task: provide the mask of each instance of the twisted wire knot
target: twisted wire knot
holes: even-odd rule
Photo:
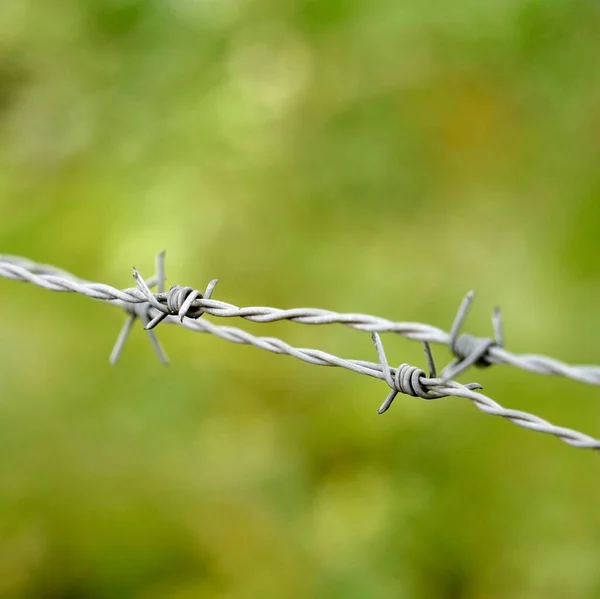
[[[431,399],[430,391],[422,379],[427,378],[424,370],[418,367],[403,363],[396,370],[393,376],[393,388],[399,392],[411,396],[426,399]]]
[[[419,397],[426,400],[431,400],[449,396],[441,390],[445,383],[442,379],[437,378],[436,368],[430,346],[427,342],[424,342],[424,349],[428,365],[429,376],[423,369],[404,363],[394,370],[390,367],[379,334],[373,331],[372,337],[380,362],[383,378],[388,384],[391,390],[387,397],[377,412],[382,414],[389,409],[398,393],[402,393],[414,397]],[[465,387],[472,390],[483,388],[477,383],[468,383]]]
[[[464,332],[451,341],[450,348],[455,357],[462,362],[473,357],[474,361],[473,364],[479,367],[489,367],[492,363],[489,359],[488,353],[490,348],[499,345],[494,339],[478,337]]]
[[[501,316],[499,308],[495,308],[492,314],[492,321],[494,332],[494,338],[487,338],[477,337],[467,333],[459,334],[460,328],[465,319],[474,297],[474,292],[470,291],[466,296],[460,306],[450,332],[449,346],[455,358],[440,374],[444,380],[452,379],[472,365],[484,368],[490,366],[493,362],[490,357],[490,349],[497,347],[503,347],[504,340]]]
[[[204,298],[209,300],[219,279],[212,280],[208,285],[204,294],[190,287],[174,286],[167,292],[162,292],[153,294],[144,280],[134,267],[133,276],[137,283],[138,287],[151,305],[160,311],[145,327],[146,331],[154,328],[168,316],[179,316],[181,323],[185,317],[196,319],[200,317],[205,312],[199,301]]]
[[[202,299],[203,295],[198,291],[188,286],[184,287],[175,285],[171,287],[166,294],[160,294],[157,298],[159,302],[166,301],[166,305],[171,315],[178,315],[181,319],[185,316],[194,319],[198,318],[203,314],[203,310],[198,304],[197,299]]]
[[[173,286],[166,292],[164,291],[165,283],[165,252],[163,251],[156,257],[156,274],[146,282],[134,267],[133,276],[147,303],[137,303],[129,305],[125,308],[129,316],[118,337],[110,356],[110,364],[116,364],[136,319],[140,318],[144,324],[144,329],[148,332],[151,342],[160,361],[167,365],[168,359],[152,329],[169,316],[178,315],[182,324],[185,317],[196,319],[200,318],[204,312],[199,300],[210,298],[218,280],[212,280],[208,285],[204,294],[190,287]],[[156,285],[159,293],[154,294],[150,288]],[[159,314],[154,315],[158,310]]]

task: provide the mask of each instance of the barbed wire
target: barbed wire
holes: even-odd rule
[[[504,363],[546,374],[558,374],[593,384],[600,384],[600,367],[569,365],[545,356],[512,354],[503,349],[503,337],[499,310],[493,311],[494,339],[484,339],[458,333],[472,301],[473,293],[468,294],[460,308],[450,333],[429,325],[418,323],[395,322],[377,317],[360,314],[344,314],[325,310],[305,308],[289,310],[264,307],[241,308],[224,302],[212,300],[211,295],[218,281],[212,280],[203,294],[190,287],[173,286],[166,294],[164,290],[164,252],[157,257],[157,273],[146,281],[134,268],[134,278],[139,287],[120,290],[105,284],[90,282],[59,268],[15,256],[0,255],[0,277],[30,283],[52,291],[76,293],[109,303],[126,311],[128,318],[119,335],[110,356],[111,363],[116,363],[136,319],[143,322],[159,359],[166,364],[167,358],[152,330],[161,322],[178,325],[196,332],[208,333],[230,342],[251,345],[274,353],[288,355],[310,364],[341,368],[386,381],[391,390],[378,413],[387,411],[398,393],[429,400],[452,396],[469,399],[483,412],[504,418],[524,428],[556,436],[571,446],[599,450],[600,441],[580,432],[553,424],[529,413],[505,408],[489,397],[475,390],[482,388],[478,383],[461,384],[451,379],[471,365],[487,366],[497,363]],[[256,322],[271,322],[285,319],[306,324],[340,323],[371,334],[379,362],[341,358],[317,349],[297,348],[275,337],[259,337],[235,327],[217,325],[200,318],[204,313],[229,318],[236,316]],[[429,376],[420,368],[404,364],[394,368],[389,366],[379,332],[393,332],[423,342],[429,368]],[[429,343],[447,344],[457,357],[438,378]],[[151,291],[152,286],[158,286],[157,293]]]
[[[227,318],[239,317],[253,322],[264,323],[286,320],[307,325],[340,324],[362,331],[371,332],[392,332],[412,340],[446,345],[457,358],[443,373],[443,378],[453,378],[472,364],[482,367],[494,364],[505,364],[538,374],[555,375],[594,385],[600,385],[600,366],[579,364],[572,364],[540,354],[517,354],[504,349],[499,309],[495,310],[492,317],[496,339],[483,338],[468,334],[458,334],[474,296],[472,291],[464,298],[450,333],[432,325],[415,322],[395,322],[381,317],[357,313],[343,313],[315,308],[283,309],[263,306],[243,307],[205,297],[199,292],[188,307],[216,317]],[[78,293],[98,300],[109,301],[119,300],[134,303],[150,303],[149,297],[138,288],[117,289],[108,285],[89,282],[56,267],[36,263],[24,258],[8,255],[0,255],[0,276],[19,281],[29,282],[53,291]],[[161,291],[156,296],[154,307],[164,314],[181,314],[180,304],[174,312],[168,304],[174,293]],[[216,283],[215,279],[211,283],[212,289]]]

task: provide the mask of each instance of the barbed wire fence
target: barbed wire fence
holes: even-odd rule
[[[431,325],[414,322],[396,322],[370,315],[338,312],[313,308],[282,309],[262,306],[241,307],[211,298],[218,280],[212,280],[203,293],[191,287],[174,286],[165,292],[165,252],[157,255],[155,275],[146,281],[134,267],[133,274],[137,286],[121,290],[105,284],[88,281],[55,266],[38,263],[23,257],[0,254],[0,277],[33,284],[51,291],[79,294],[117,306],[126,312],[127,317],[110,355],[110,364],[116,364],[132,329],[138,319],[142,322],[158,358],[165,364],[168,360],[154,332],[159,323],[174,324],[193,331],[210,334],[230,342],[250,345],[278,354],[288,355],[313,365],[338,367],[385,381],[391,390],[379,410],[380,415],[388,410],[398,393],[429,400],[453,396],[469,399],[483,412],[504,418],[523,428],[555,436],[571,446],[596,450],[600,449],[600,441],[580,432],[556,425],[529,413],[505,408],[479,391],[482,387],[477,383],[461,384],[452,379],[471,366],[487,367],[496,364],[504,364],[535,373],[561,376],[593,385],[600,385],[600,367],[592,365],[572,365],[553,358],[536,354],[515,354],[505,349],[500,310],[494,310],[492,317],[494,338],[484,338],[459,333],[474,297],[473,291],[465,297],[449,332]],[[316,349],[295,347],[275,337],[256,336],[236,327],[217,325],[199,317],[204,314],[220,318],[240,318],[254,322],[265,323],[286,320],[307,325],[339,324],[370,333],[378,361],[347,359]],[[408,364],[390,368],[380,334],[392,332],[423,343],[429,373]],[[446,345],[453,352],[455,359],[438,374],[430,347],[432,343]],[[158,287],[155,294],[151,287]]]

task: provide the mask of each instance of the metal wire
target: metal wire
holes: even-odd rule
[[[443,378],[451,378],[466,368],[477,354],[476,365],[505,364],[535,373],[560,376],[595,385],[600,385],[600,366],[590,365],[572,365],[547,356],[536,354],[516,354],[505,349],[500,342],[465,334],[458,337],[432,325],[415,322],[396,322],[380,317],[356,313],[339,313],[328,310],[313,308],[282,309],[270,307],[239,307],[229,303],[204,297],[199,294],[188,307],[216,317],[229,318],[239,317],[254,322],[264,323],[284,320],[311,325],[339,323],[358,330],[370,332],[394,332],[409,339],[446,345],[454,352],[459,360],[443,373]],[[150,303],[147,295],[139,287],[120,290],[105,284],[92,283],[71,275],[60,269],[46,265],[40,265],[26,259],[12,256],[0,255],[0,277],[31,283],[53,291],[77,293],[103,301],[119,300],[135,304]],[[164,314],[174,314],[167,305],[169,300],[168,293],[158,293],[154,307]],[[455,322],[462,322],[474,294],[470,292],[465,299]],[[499,312],[494,318],[494,329],[499,330]],[[215,279],[211,284],[214,289]],[[176,311],[181,317],[181,310]]]
[[[157,274],[146,282],[134,268],[134,274],[138,287],[121,290],[102,284],[87,281],[55,267],[36,263],[21,257],[0,255],[0,277],[27,282],[55,291],[76,293],[108,302],[125,310],[128,318],[111,353],[111,363],[115,363],[137,317],[145,324],[158,357],[166,363],[166,357],[151,329],[159,322],[178,325],[197,332],[208,333],[230,342],[251,345],[274,353],[288,355],[314,365],[339,367],[386,381],[392,390],[378,411],[382,413],[388,410],[398,393],[429,400],[452,396],[469,399],[483,412],[505,418],[521,427],[555,436],[575,447],[600,450],[600,441],[580,432],[554,425],[536,416],[516,410],[507,409],[485,395],[476,391],[482,387],[476,383],[465,385],[449,379],[448,373],[458,372],[473,364],[507,363],[535,372],[558,374],[594,384],[600,384],[600,366],[572,366],[544,356],[511,354],[504,349],[499,313],[495,312],[495,340],[480,340],[458,332],[473,297],[470,293],[462,304],[451,332],[447,333],[435,327],[418,323],[397,323],[376,317],[358,314],[343,314],[317,309],[282,310],[264,307],[244,308],[209,299],[217,281],[212,280],[204,294],[189,287],[172,287],[169,292],[164,293],[164,252],[157,257]],[[320,350],[294,347],[277,338],[256,336],[235,327],[219,326],[200,318],[203,313],[230,318],[236,316],[257,322],[270,322],[285,319],[306,324],[340,323],[371,333],[380,363],[342,358]],[[378,331],[399,333],[409,338],[423,341],[429,368],[429,376],[421,369],[404,363],[395,369],[389,366]],[[429,342],[446,343],[459,357],[437,377]],[[153,294],[149,288],[158,285],[158,293]]]
[[[295,347],[277,338],[256,336],[236,327],[216,325],[206,320],[196,320],[184,319],[183,323],[177,317],[169,316],[163,321],[168,324],[175,324],[196,332],[207,333],[233,343],[250,345],[277,354],[288,355],[307,363],[320,366],[339,367],[360,374],[383,380],[389,383],[388,378],[396,379],[398,369],[385,367],[377,363],[361,360],[341,358],[321,350]],[[477,408],[489,414],[505,418],[522,427],[555,436],[574,447],[600,450],[600,441],[583,433],[568,428],[556,426],[541,418],[522,411],[507,409],[485,395],[472,391],[478,383],[472,383],[468,386],[438,378],[420,379],[420,383],[435,393],[436,397],[427,397],[431,399],[452,396],[462,397],[471,400]],[[380,414],[389,407],[387,398],[380,409]],[[402,391],[392,386],[393,391]]]
[[[345,359],[321,350],[295,347],[275,337],[256,336],[236,327],[216,325],[206,320],[179,319],[173,316],[169,316],[164,319],[164,323],[178,325],[192,331],[209,334],[233,343],[249,345],[277,354],[288,355],[307,363],[319,366],[338,367],[357,373],[389,382],[389,375],[395,381],[399,368],[384,367],[379,363],[354,359]],[[492,399],[483,394],[474,392],[473,389],[480,386],[473,382],[467,386],[454,381],[448,381],[441,378],[421,378],[420,383],[434,393],[429,399],[453,396],[461,397],[472,400],[477,408],[486,413],[507,419],[521,427],[558,437],[566,443],[574,447],[598,450],[600,446],[600,441],[586,434],[567,428],[554,425],[544,419],[522,411],[506,409]],[[383,409],[388,402],[387,398],[379,410],[382,414],[387,408]],[[392,386],[392,392],[405,392]]]

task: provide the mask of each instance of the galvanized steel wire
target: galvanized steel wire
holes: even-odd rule
[[[575,447],[600,450],[600,441],[578,431],[554,425],[543,419],[522,411],[507,409],[477,390],[481,388],[477,383],[461,384],[451,379],[471,365],[486,366],[505,363],[535,373],[558,375],[600,386],[600,367],[591,365],[572,365],[546,356],[534,354],[515,354],[503,348],[503,338],[499,310],[494,311],[493,320],[495,335],[493,340],[458,333],[473,298],[472,292],[464,299],[450,333],[431,325],[414,322],[396,322],[375,316],[344,313],[312,308],[281,309],[270,307],[243,307],[210,298],[218,280],[211,281],[204,292],[188,287],[173,286],[168,292],[164,292],[164,252],[157,258],[157,274],[146,281],[133,269],[137,287],[121,290],[105,284],[90,282],[59,268],[11,255],[0,255],[0,277],[33,284],[52,291],[81,294],[122,308],[129,315],[109,359],[116,363],[136,319],[142,320],[160,360],[166,363],[167,359],[152,329],[161,322],[178,325],[197,332],[208,333],[230,342],[251,345],[274,353],[288,355],[314,365],[339,367],[386,381],[391,390],[378,412],[383,413],[390,407],[395,396],[400,393],[431,400],[452,396],[469,399],[483,412],[505,418],[524,428],[552,435]],[[256,336],[236,327],[220,326],[199,318],[204,314],[224,318],[239,318],[261,323],[289,320],[300,324],[317,325],[337,323],[371,334],[379,361],[375,362],[342,358],[317,349],[294,347],[277,338]],[[430,371],[429,376],[420,368],[404,364],[397,368],[389,367],[379,333],[392,332],[410,339],[423,342]],[[438,343],[450,347],[456,358],[438,377],[428,343]],[[149,289],[158,284],[157,294]]]

